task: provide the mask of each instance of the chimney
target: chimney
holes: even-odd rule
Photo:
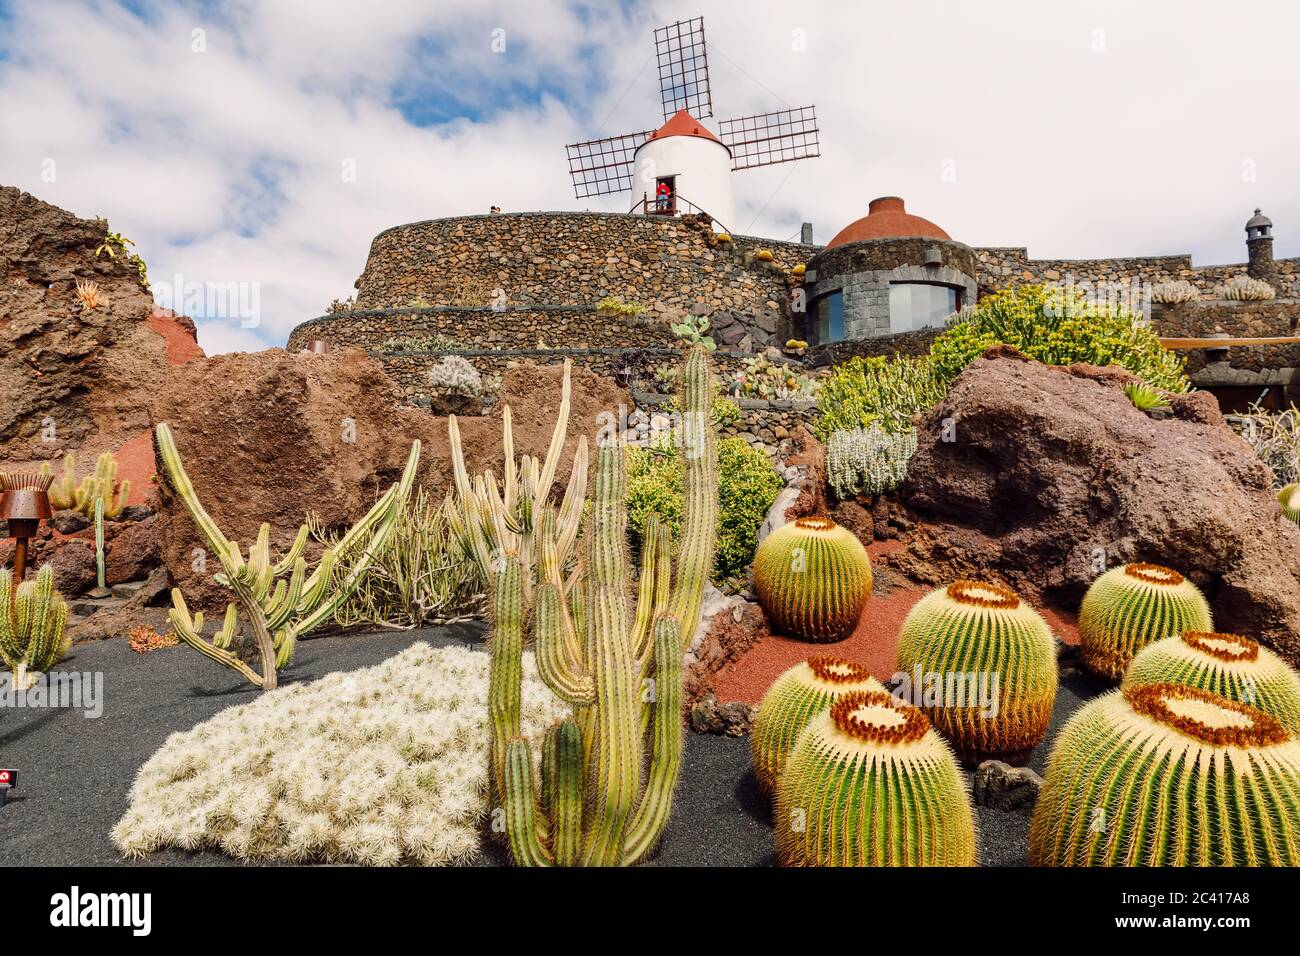
[[[801,243],[807,245],[813,244],[813,227],[811,222],[803,222],[801,228]]]
[[[1246,224],[1248,255],[1248,273],[1251,277],[1275,284],[1276,272],[1273,255],[1272,222],[1257,208]]]

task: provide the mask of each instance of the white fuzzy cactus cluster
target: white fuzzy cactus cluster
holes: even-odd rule
[[[874,495],[897,488],[906,476],[908,462],[917,447],[917,435],[914,429],[890,434],[877,424],[866,427],[835,432],[830,438],[827,455],[828,480],[837,497],[842,500],[849,500],[861,494]]]
[[[1273,287],[1267,282],[1246,276],[1236,276],[1220,287],[1219,293],[1222,298],[1231,300],[1252,301],[1262,301],[1274,299],[1276,293]]]
[[[485,384],[481,375],[469,361],[459,355],[446,355],[436,364],[430,367],[426,375],[427,380],[431,387],[440,394],[451,395],[460,395],[481,398],[486,394]]]
[[[111,833],[122,854],[136,859],[164,847],[217,850],[243,861],[443,865],[471,860],[478,852],[480,823],[487,811],[489,730],[487,709],[489,654],[461,647],[433,648],[421,642],[377,666],[280,688],[241,706],[229,708],[187,732],[174,734],[141,768],[130,792],[130,807]],[[540,681],[530,652],[524,654],[520,722],[524,733],[537,736],[569,711]]]
[[[1201,296],[1200,290],[1193,284],[1185,280],[1160,282],[1152,287],[1150,295],[1152,302],[1171,304],[1190,302],[1199,300]]]

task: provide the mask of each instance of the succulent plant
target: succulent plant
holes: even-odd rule
[[[684,375],[682,434],[684,495],[681,541],[674,552],[669,532],[652,517],[646,526],[640,578],[634,581],[627,571],[624,449],[614,440],[599,448],[589,515],[583,525],[584,563],[572,576],[564,574],[555,508],[546,500],[528,516],[537,527],[535,567],[510,549],[501,554],[500,569],[490,578],[494,611],[488,705],[492,727],[492,777],[495,793],[503,799],[506,830],[513,859],[518,865],[634,865],[654,849],[667,822],[682,758],[682,656],[694,637],[712,555],[718,516],[716,436],[709,414],[714,390],[706,348],[697,346],[688,353]],[[548,686],[575,709],[575,716],[552,725],[541,744],[540,792],[536,786],[533,751],[521,732],[521,662],[526,624],[534,629],[539,674]],[[576,498],[581,512],[585,478]],[[549,479],[535,487],[550,489]]]
[[[32,687],[43,673],[63,659],[70,647],[71,639],[64,633],[69,609],[54,585],[53,566],[48,564],[41,568],[33,580],[26,581],[14,587],[12,574],[9,570],[0,568],[0,660],[12,671],[14,688],[24,690]]]
[[[1300,482],[1291,482],[1278,491],[1277,498],[1283,514],[1290,521],[1300,524]]]
[[[789,635],[817,643],[840,641],[851,633],[872,590],[871,562],[861,542],[849,531],[825,516],[802,517],[779,527],[761,542],[754,559],[754,584],[757,597],[774,628]]]
[[[1219,293],[1222,298],[1230,300],[1253,301],[1264,301],[1273,299],[1276,294],[1275,289],[1267,282],[1250,277],[1239,275],[1231,279],[1219,288]]]
[[[681,322],[670,324],[671,331],[677,339],[688,347],[697,345],[701,345],[711,352],[717,349],[716,341],[710,336],[706,334],[710,326],[710,320],[704,316],[687,315]]]
[[[1277,655],[1250,638],[1234,634],[1187,631],[1180,635],[1159,640],[1140,651],[1124,673],[1122,687],[1154,683],[1173,683],[1192,687],[1256,707],[1279,720],[1291,733],[1300,736],[1300,676]]]
[[[781,774],[776,803],[775,827],[778,861],[784,866],[970,866],[976,863],[975,823],[965,783],[951,752],[920,710],[884,692],[856,692],[842,696],[811,722],[797,740]]]
[[[182,501],[222,568],[213,578],[232,593],[234,601],[228,604],[222,626],[209,640],[203,636],[203,612],[190,613],[180,588],[172,588],[171,626],[182,640],[208,658],[234,670],[259,689],[272,690],[278,685],[278,669],[291,662],[298,637],[329,621],[343,602],[356,590],[390,537],[410,494],[420,459],[421,441],[414,441],[401,478],[384,493],[364,516],[332,547],[325,549],[310,576],[303,553],[311,528],[302,524],[290,549],[277,561],[271,561],[268,523],[263,523],[245,558],[238,542],[227,538],[204,508],[186,472],[169,425],[160,422],[155,429],[155,449],[172,492]],[[262,665],[260,673],[229,649],[241,620],[250,632]],[[357,553],[361,555],[344,574],[337,573],[336,562]]]
[[[1176,280],[1163,282],[1153,286],[1150,293],[1152,302],[1172,304],[1189,302],[1199,300],[1201,291],[1193,284],[1185,280]]]
[[[756,777],[765,790],[774,791],[782,768],[799,735],[813,718],[825,711],[839,698],[853,691],[885,691],[884,686],[859,664],[835,657],[820,656],[811,658],[788,669],[772,683],[758,706],[750,738],[751,758]]]
[[[1143,382],[1127,383],[1121,388],[1135,408],[1144,411],[1154,409],[1169,408],[1169,401],[1162,393]]]
[[[114,518],[125,509],[129,496],[130,480],[116,481],[118,465],[112,453],[105,452],[98,456],[94,471],[86,476],[78,483],[75,478],[76,461],[74,453],[65,454],[63,461],[63,475],[54,479],[49,489],[50,502],[55,509],[74,509],[90,519],[94,516],[96,498],[104,501],[103,517]],[[44,462],[39,473],[43,475],[51,475],[50,463]]]
[[[917,447],[918,441],[915,428],[893,433],[885,431],[877,422],[865,428],[854,428],[833,433],[827,446],[827,480],[839,500],[851,500],[860,494],[875,495],[896,489],[905,478],[908,464]]]
[[[458,355],[445,355],[438,363],[431,366],[426,373],[426,378],[430,386],[440,394],[468,396],[478,398],[483,397],[486,391],[482,377],[476,368],[466,359]]]
[[[1034,865],[1179,866],[1300,865],[1300,745],[1275,718],[1258,709],[1195,688],[1169,683],[1130,685],[1095,699],[1075,713],[1058,736],[1047,765],[1044,783],[1034,809],[1029,836],[1029,860]]]
[[[973,760],[993,756],[1018,758],[1042,741],[1050,721],[1058,685],[1055,636],[1042,616],[1008,588],[986,582],[959,580],[926,595],[912,609],[903,623],[897,647],[898,668],[909,675],[912,693],[935,726],[963,756]]]
[[[1089,669],[1102,676],[1117,681],[1139,650],[1157,640],[1187,631],[1211,631],[1213,627],[1210,609],[1200,591],[1177,571],[1155,564],[1134,562],[1109,570],[1095,579],[1084,597],[1078,619],[1082,660]]]

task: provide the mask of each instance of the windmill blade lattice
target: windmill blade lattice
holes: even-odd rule
[[[819,132],[814,105],[760,114],[719,122],[719,138],[732,152],[733,170],[763,166],[819,156]]]
[[[713,116],[703,17],[691,18],[655,30],[655,41],[663,115],[665,122],[683,108],[698,119]]]

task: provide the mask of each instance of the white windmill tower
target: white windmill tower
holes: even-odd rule
[[[719,122],[716,135],[698,120],[713,115],[703,21],[701,17],[656,29],[655,39],[664,123],[661,128],[573,144],[566,146],[576,198],[631,192],[630,212],[639,209],[647,215],[708,214],[720,228],[730,229],[734,224],[735,206],[731,175],[734,171],[819,156],[818,130],[814,106],[786,109]]]

